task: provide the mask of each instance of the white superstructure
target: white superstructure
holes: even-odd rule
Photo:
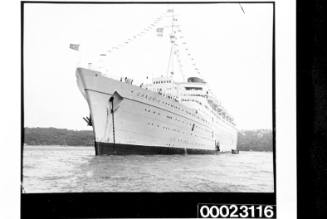
[[[152,83],[133,85],[133,80],[126,78],[118,80],[103,76],[99,71],[83,68],[77,68],[76,73],[78,86],[88,103],[90,111],[90,117],[86,120],[93,126],[95,138],[96,154],[146,154],[201,153],[212,153],[236,150],[237,138],[237,132],[233,119],[221,105],[209,88],[206,82],[198,76],[189,76],[184,82],[176,82],[173,77],[173,69],[169,69],[170,74],[152,79]],[[174,31],[170,34],[171,46],[171,54],[174,54],[174,46],[176,46]],[[169,62],[174,61],[171,57]]]

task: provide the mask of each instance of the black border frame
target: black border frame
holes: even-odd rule
[[[195,2],[179,1],[172,2],[164,1],[142,1],[136,1],[132,2],[124,1],[117,2],[63,1],[21,1],[20,7],[21,13],[21,204],[21,218],[64,218],[79,217],[83,218],[88,217],[156,217],[175,217],[186,218],[197,217],[197,203],[251,204],[276,205],[276,100],[275,67],[276,63],[275,54],[275,22],[276,18],[275,9],[275,1],[228,1],[223,2],[215,1],[193,1]],[[24,138],[24,4],[272,4],[273,14],[272,35],[272,109],[272,123],[273,157],[274,192],[270,193],[235,193],[219,192],[215,193],[191,192],[181,192],[153,193],[149,192],[141,193],[126,192],[92,193],[24,193],[23,184],[23,160]]]
[[[327,176],[326,172],[327,166],[327,99],[327,45],[326,38],[327,16],[326,12],[327,6],[326,1],[318,0],[309,1],[301,0],[297,0],[296,17],[297,21],[296,26],[296,49],[297,47],[296,58],[297,75],[296,82],[297,86],[296,90],[297,112],[297,173],[297,212],[298,218],[327,218],[327,186]]]

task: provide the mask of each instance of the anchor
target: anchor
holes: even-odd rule
[[[87,117],[83,117],[83,119],[87,124],[89,126],[93,126],[91,118],[91,114],[89,117],[85,116]]]
[[[124,98],[116,91],[115,91],[111,97],[109,99],[109,103],[111,103],[111,110],[112,118],[113,134],[113,149],[114,153],[116,153],[115,148],[116,141],[115,130],[115,125],[114,112],[118,109],[120,104]]]

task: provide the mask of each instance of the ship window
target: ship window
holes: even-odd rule
[[[202,87],[185,87],[186,90],[202,90]]]

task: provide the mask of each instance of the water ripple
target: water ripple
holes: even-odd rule
[[[42,192],[201,192],[273,192],[273,176],[272,153],[266,152],[241,152],[237,155],[230,154],[212,155],[161,155],[143,156],[139,155],[119,156],[94,156],[94,149],[90,147],[35,146],[26,146],[24,152],[24,165],[23,169],[24,181],[24,187],[26,191],[35,193]]]

